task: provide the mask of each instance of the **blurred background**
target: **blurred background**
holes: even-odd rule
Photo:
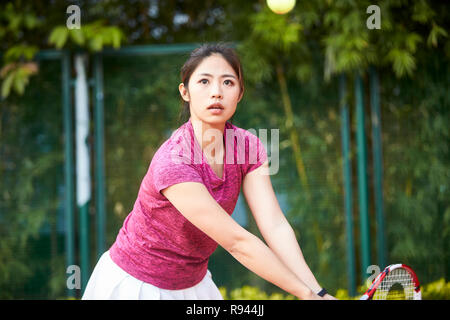
[[[279,129],[279,171],[271,177],[281,207],[294,228],[305,257],[316,278],[331,293],[343,298],[359,295],[371,273],[367,268],[395,263],[409,264],[416,272],[429,298],[450,299],[450,157],[449,148],[450,92],[450,68],[449,9],[443,1],[420,0],[370,1],[297,0],[291,11],[276,15],[263,0],[18,1],[0,3],[0,299],[78,299],[99,256],[110,247],[135,201],[139,187],[156,150],[181,123],[178,119],[181,103],[178,91],[180,69],[192,49],[209,42],[225,42],[237,49],[243,63],[246,91],[232,122],[243,129]],[[286,293],[254,275],[219,247],[210,259],[209,268],[226,298],[287,298]],[[233,216],[242,226],[259,235],[256,225],[241,194]],[[70,287],[70,265],[81,266],[81,289]],[[380,10],[368,11],[368,7],[375,4]]]

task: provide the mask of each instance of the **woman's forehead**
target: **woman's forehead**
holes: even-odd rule
[[[234,70],[228,62],[222,55],[218,54],[214,54],[205,58],[198,66],[194,71],[193,75],[198,76],[230,76],[236,78],[238,78]]]

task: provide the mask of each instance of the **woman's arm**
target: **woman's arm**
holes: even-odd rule
[[[259,229],[267,244],[286,266],[311,289],[314,293],[318,293],[321,289],[320,285],[317,281],[306,262],[292,228],[286,219],[280,207],[270,181],[268,162],[266,161],[263,165],[246,175],[243,184],[243,192],[250,208],[254,216]],[[333,298],[327,294],[326,298]]]
[[[203,184],[192,182],[187,182],[174,185],[162,190],[163,194],[184,217],[214,240],[226,250],[243,265],[261,277],[277,286],[301,299],[321,299],[280,260],[259,238],[250,233],[233,220],[228,214],[215,200]]]

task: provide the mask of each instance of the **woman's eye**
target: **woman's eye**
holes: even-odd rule
[[[224,83],[225,85],[230,86],[234,84],[233,81],[229,80],[225,80]],[[203,84],[206,84],[210,81],[207,79],[203,79],[199,81],[199,82]]]

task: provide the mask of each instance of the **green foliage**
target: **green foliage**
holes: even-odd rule
[[[446,282],[444,278],[442,278],[436,281],[425,285],[422,289],[422,298],[425,300],[450,300],[450,282]]]
[[[262,11],[251,16],[252,30],[253,34],[261,41],[269,45],[274,46],[283,51],[288,51],[294,45],[299,42],[302,28],[302,25],[297,21],[291,21],[284,15],[274,15],[266,6]]]
[[[104,46],[111,46],[116,49],[120,47],[121,42],[125,41],[125,35],[120,29],[114,26],[106,26],[104,21],[99,20],[91,23],[82,24],[81,29],[69,29],[65,26],[58,26],[54,28],[49,37],[49,43],[59,49],[69,45],[69,43],[73,45],[88,49],[90,51],[94,52],[102,50]]]
[[[24,31],[30,31],[40,26],[42,26],[42,22],[31,9],[29,4],[24,1],[16,1],[16,3],[11,2],[1,5],[0,16],[1,25],[0,30],[0,39],[10,37],[16,40],[20,38],[20,33]]]
[[[224,300],[297,300],[297,298],[291,295],[287,294],[275,293],[269,294],[260,289],[256,287],[248,286],[244,286],[241,288],[237,288],[232,290],[228,293],[226,287],[220,287],[219,289],[221,293]]]
[[[38,17],[36,8],[30,3],[25,3],[21,1],[0,4],[0,40],[7,44],[3,57],[3,63],[0,72],[0,78],[3,79],[1,86],[1,96],[6,99],[13,91],[19,95],[23,94],[31,76],[36,74],[38,70],[36,63],[31,62],[40,48],[45,48],[47,43],[40,43],[34,39],[24,39],[23,33],[36,33],[43,32],[48,39],[48,43],[57,49],[68,48],[76,49],[83,48],[92,52],[96,52],[101,50],[106,46],[111,46],[117,49],[126,39],[125,35],[120,28],[113,26],[108,26],[102,18],[92,22],[81,23],[81,29],[69,29],[64,25],[50,26],[50,29],[49,34],[45,34],[49,26],[46,25],[45,16]]]
[[[54,73],[59,71],[58,64],[43,64],[44,68],[41,73],[31,80],[32,85],[21,98],[12,97],[7,101],[0,102],[0,188],[0,236],[2,240],[0,246],[0,298],[8,299],[20,297],[25,298],[37,293],[28,286],[38,279],[40,273],[53,275],[52,265],[57,261],[58,243],[56,235],[48,243],[42,239],[47,239],[42,227],[54,228],[57,222],[56,215],[61,204],[58,192],[62,182],[62,172],[63,157],[61,141],[61,113],[58,79],[49,80]],[[39,289],[50,297],[52,293],[44,282]],[[54,257],[50,256],[50,247]],[[45,261],[39,260],[46,257]]]
[[[448,45],[448,35],[445,28],[446,18],[445,9],[438,4],[427,1],[379,1],[381,30],[369,30],[365,24],[369,16],[366,12],[366,8],[374,3],[370,1],[331,2],[324,0],[312,2],[304,1],[298,2],[291,14],[281,15],[274,14],[265,7],[250,15],[250,33],[242,40],[242,50],[246,63],[255,82],[262,81],[271,73],[270,69],[278,61],[283,61],[285,56],[290,56],[289,70],[294,75],[298,67],[305,71],[305,64],[310,63],[313,47],[309,44],[316,43],[320,46],[324,57],[324,76],[327,81],[335,74],[366,70],[369,65],[389,66],[397,77],[411,76],[416,69],[418,52],[429,48]],[[301,76],[298,80],[307,81],[309,77]]]
[[[448,236],[450,225],[446,216],[449,206],[450,193],[449,184],[450,179],[449,166],[450,155],[448,147],[449,135],[448,126],[450,98],[448,94],[446,75],[450,71],[443,55],[435,54],[432,59],[423,57],[421,64],[416,73],[416,79],[396,83],[395,79],[384,78],[385,89],[383,92],[385,109],[383,130],[384,134],[383,148],[385,172],[385,194],[386,216],[392,227],[387,227],[390,258],[394,261],[402,261],[418,269],[419,278],[427,282],[436,277],[430,278],[433,274],[448,277],[448,263],[449,255],[448,244],[450,240]]]
[[[448,37],[448,34],[446,30],[439,26],[434,23],[433,24],[433,25],[429,35],[427,39],[427,43],[431,48],[431,46],[436,47],[438,46],[438,38],[441,37]]]
[[[23,59],[28,60],[32,60],[32,59],[37,52],[38,50],[39,49],[35,46],[29,46],[21,44],[19,44],[8,49],[5,54],[3,59],[7,62],[14,62],[14,61]]]
[[[0,77],[4,79],[2,83],[1,90],[1,95],[4,99],[10,94],[11,90],[13,90],[20,95],[24,93],[26,85],[29,83],[30,76],[31,76],[37,73],[38,69],[36,63],[12,63],[5,66],[0,72]]]
[[[173,24],[178,10],[172,3],[158,3],[158,14],[141,14],[153,11],[152,5],[145,1],[138,1],[132,6],[125,6],[120,3],[101,3],[88,1],[82,8],[83,16],[81,28],[70,30],[63,25],[58,12],[65,12],[64,3],[55,4],[53,13],[45,12],[41,5],[20,1],[0,5],[0,37],[9,46],[23,45],[33,48],[44,48],[49,44],[59,49],[80,47],[92,51],[99,51],[105,46],[119,47],[121,43],[135,43],[143,39],[150,43],[160,40],[164,43],[176,41],[198,41],[205,34],[202,39],[239,41],[250,80],[257,82],[269,79],[276,62],[286,60],[284,64],[289,73],[304,82],[310,80],[313,48],[319,46],[323,54],[325,79],[342,72],[362,71],[372,64],[391,67],[397,77],[412,76],[417,64],[418,53],[429,48],[450,47],[445,23],[449,20],[444,5],[429,1],[382,1],[377,4],[381,9],[381,30],[369,30],[366,26],[367,15],[366,8],[373,3],[368,0],[363,1],[331,2],[327,0],[298,2],[291,14],[277,15],[270,11],[263,2],[257,4],[250,1],[240,4],[231,1],[219,1],[205,5],[191,0],[186,0],[179,4],[191,21],[202,20],[197,23],[186,23],[181,27]],[[41,33],[42,37],[24,39],[23,32]],[[8,88],[19,88],[27,86],[25,80],[16,80],[23,84]],[[209,20],[208,15],[214,16],[214,24]],[[3,93],[8,94],[12,91],[4,88]],[[239,24],[243,28],[235,28]],[[49,40],[43,43],[41,39]]]
[[[310,60],[309,52],[304,42],[305,40],[302,33],[303,27],[299,19],[292,18],[286,15],[276,15],[266,7],[261,10],[250,15],[250,33],[238,46],[246,72],[247,80],[252,83],[256,83],[270,80],[274,72],[274,67],[279,63],[284,64],[287,56],[292,58],[291,62],[295,63],[294,68],[289,68],[289,73],[297,75],[300,79],[305,81],[309,79],[310,71],[308,64]]]
[[[3,79],[1,87],[1,97],[6,98],[12,90],[21,95],[24,93],[25,88],[29,81],[30,76],[36,74],[38,70],[35,63],[30,62],[39,49],[37,46],[25,42],[21,42],[20,36],[21,32],[29,32],[42,25],[42,24],[33,12],[26,10],[21,10],[16,6],[11,3],[0,5],[0,41],[5,42],[11,41],[15,44],[6,48],[6,52],[4,52],[3,59],[4,63],[0,71],[0,78]]]

